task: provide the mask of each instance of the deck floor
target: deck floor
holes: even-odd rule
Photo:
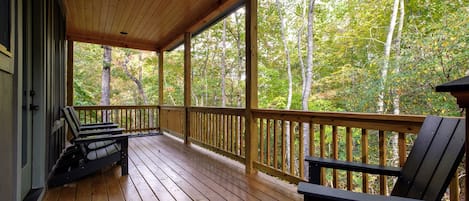
[[[60,187],[49,189],[44,196],[44,201],[88,201],[153,200],[250,200],[303,200],[302,196],[296,193],[296,186],[260,173],[250,176],[244,174],[245,169],[243,165],[193,145],[185,147],[182,142],[169,136],[159,135],[160,136],[139,137],[129,139],[129,175],[120,177],[120,166],[110,167],[95,174],[82,179],[77,182]]]

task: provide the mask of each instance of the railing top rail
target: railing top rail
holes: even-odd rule
[[[188,110],[191,112],[199,112],[210,113],[221,114],[236,115],[240,115],[238,116],[244,115],[245,109],[243,108],[235,108],[223,107],[225,108],[219,107],[190,107]]]
[[[182,106],[177,106],[163,105],[158,106],[163,109],[183,109],[186,107]]]
[[[255,116],[257,115],[268,114],[290,116],[294,116],[317,117],[328,118],[351,119],[375,120],[395,121],[412,122],[422,123],[426,117],[423,115],[403,115],[381,114],[369,113],[347,112],[317,112],[311,111],[289,110],[284,110],[262,109],[254,109],[253,111]]]
[[[307,123],[312,122],[318,124],[340,126],[344,126],[354,128],[374,129],[377,130],[392,131],[406,133],[418,133],[419,130],[426,116],[416,115],[393,115],[383,114],[361,113],[324,112],[294,111],[257,109],[252,111],[255,118],[259,118],[283,120],[301,122]]]
[[[77,110],[95,110],[112,109],[154,109],[158,108],[158,105],[113,105],[109,106],[72,106]]]

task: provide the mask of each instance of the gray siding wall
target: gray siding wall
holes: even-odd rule
[[[9,73],[0,70],[0,181],[0,200],[14,200],[16,190],[14,185],[16,178],[12,175],[15,175],[14,167],[16,167],[16,161],[14,158],[14,143],[16,143],[16,138],[12,131],[13,129],[13,121],[12,123],[13,115],[13,75]]]

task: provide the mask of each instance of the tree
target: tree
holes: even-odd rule
[[[108,46],[103,46],[104,51],[103,56],[102,80],[101,85],[101,100],[100,104],[103,105],[110,105],[110,95],[111,69],[112,57],[111,55],[112,51],[112,47]]]
[[[306,80],[304,86],[302,96],[302,109],[307,111],[308,109],[309,111],[308,103],[311,92],[311,88],[313,80],[313,63],[314,45],[313,38],[314,16],[314,12],[315,0],[309,0],[308,9],[308,15],[307,36],[307,60],[306,77],[305,75]]]
[[[388,31],[384,48],[384,58],[383,65],[381,69],[381,76],[379,84],[379,89],[378,104],[377,102],[378,107],[377,112],[380,113],[384,113],[385,111],[384,99],[385,93],[386,84],[387,84],[389,65],[390,59],[390,55],[391,51],[393,38],[399,6],[399,0],[394,0],[391,17],[388,29]]]

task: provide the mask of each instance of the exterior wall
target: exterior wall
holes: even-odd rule
[[[45,188],[48,176],[52,170],[54,164],[65,145],[65,130],[60,110],[65,104],[65,70],[66,60],[65,21],[59,6],[59,0],[8,0],[11,6],[11,49],[7,52],[0,52],[0,193],[0,200],[6,200],[10,201],[21,200],[21,169],[22,123],[23,68],[25,67],[32,71],[32,90],[36,90],[36,96],[32,99],[33,104],[39,105],[39,110],[32,113],[33,126],[29,129],[33,130],[32,151],[33,160],[32,167],[32,188]],[[25,105],[27,109],[29,105]]]
[[[13,85],[13,75],[4,71],[0,71],[0,140],[0,179],[1,177],[0,186],[0,194],[1,200],[14,200],[16,190],[14,185],[16,178],[12,175],[15,175],[14,167],[16,167],[16,162],[14,158],[14,148],[13,146],[16,140],[15,136],[12,131],[13,127],[13,103],[12,99]]]

